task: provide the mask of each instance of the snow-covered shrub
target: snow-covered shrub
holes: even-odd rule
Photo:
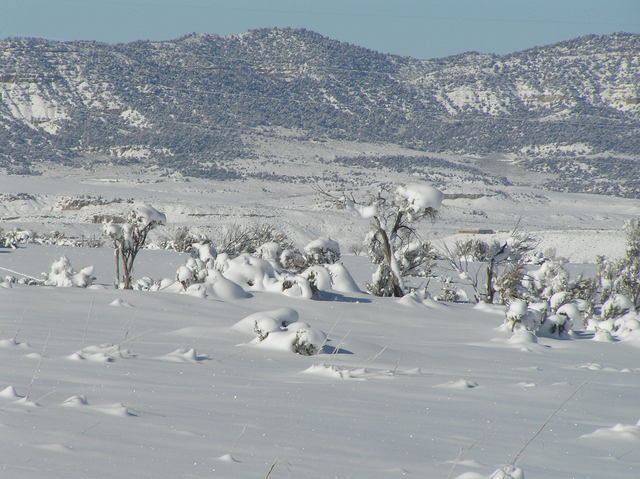
[[[298,329],[291,346],[292,352],[305,356],[309,356],[316,355],[318,352],[324,339],[320,342],[313,342],[314,334],[308,329]]]
[[[504,327],[508,330],[513,332],[522,329],[535,333],[536,333],[542,323],[540,311],[533,308],[530,308],[526,301],[519,299],[514,299],[506,310]]]
[[[157,226],[166,224],[166,216],[151,206],[141,205],[128,214],[125,224],[118,224],[111,222],[103,224],[103,232],[112,240],[116,258],[116,286],[125,289],[131,289],[132,274],[135,260],[137,255],[144,246],[149,232]]]
[[[617,266],[616,262],[610,260],[602,255],[598,255],[596,258],[597,271],[595,280],[597,289],[600,289],[600,302],[604,302],[611,294],[613,290],[614,279],[615,279],[617,272]]]
[[[218,252],[227,254],[232,257],[245,253],[255,253],[259,247],[267,243],[276,242],[282,250],[293,248],[293,242],[283,233],[279,231],[273,226],[268,224],[264,224],[243,226],[235,224],[226,229],[223,235],[218,242]]]
[[[215,247],[209,242],[197,242],[192,244],[191,251],[192,255],[197,258],[201,260],[209,269],[213,268],[214,263],[217,256],[217,251]]]
[[[563,306],[571,302],[572,298],[570,293],[567,291],[558,291],[552,295],[549,299],[549,305],[551,312],[555,313]]]
[[[86,267],[77,272],[73,270],[71,263],[67,257],[63,256],[52,263],[49,273],[43,273],[44,280],[44,284],[48,286],[65,287],[80,287],[85,288],[91,285],[95,279],[93,276],[93,266]]]
[[[500,275],[495,280],[495,291],[497,295],[498,302],[502,304],[509,304],[513,299],[526,297],[525,296],[522,291],[523,288],[522,283],[524,276],[524,267],[519,264],[511,264],[506,266]]]
[[[536,298],[549,299],[556,293],[569,290],[569,275],[564,266],[567,260],[561,259],[554,259],[543,262],[537,270],[528,271],[526,275],[523,279],[523,285],[529,290],[529,294]]]
[[[525,232],[519,230],[517,225],[504,243],[495,242],[490,245],[486,267],[486,279],[485,290],[483,295],[488,303],[493,303],[497,292],[497,283],[499,279],[505,271],[514,271],[514,274],[522,274],[520,269],[525,262],[527,255],[532,251],[536,244],[536,240],[532,236]]]
[[[187,227],[183,226],[176,229],[172,237],[163,237],[159,242],[158,246],[162,249],[168,249],[183,253],[190,252],[195,243],[203,243],[209,240],[201,234],[192,231]]]
[[[282,267],[287,270],[296,272],[304,270],[307,266],[306,258],[304,256],[298,249],[294,248],[287,248],[282,251],[279,258],[279,262]]]
[[[626,248],[625,255],[618,264],[618,268],[616,277],[613,283],[613,291],[617,293],[625,295],[635,307],[640,308],[640,218],[626,222],[624,227],[626,234]]]
[[[525,479],[524,472],[521,468],[511,465],[506,465],[493,472],[489,477],[489,479]]]
[[[329,238],[319,238],[307,244],[304,248],[304,253],[307,265],[322,264],[332,264],[337,262],[341,257],[339,243]]]
[[[274,241],[270,241],[259,246],[256,250],[255,255],[260,258],[268,261],[272,263],[276,267],[280,265],[280,258],[283,250],[279,243]]]
[[[323,332],[314,328],[307,323],[298,321],[298,314],[295,310],[288,308],[254,313],[237,322],[232,328],[238,331],[255,335],[254,340],[249,343],[272,349],[286,350],[302,355],[314,355],[320,352],[327,339],[327,335]]]
[[[467,239],[465,240],[459,240],[455,242],[452,252],[456,259],[457,258],[466,261],[475,261],[479,262],[488,260],[491,247],[488,243],[479,239]]]
[[[460,296],[457,289],[454,285],[451,278],[447,277],[441,277],[441,291],[439,295],[435,298],[437,301],[450,302],[456,302],[460,301]]]
[[[345,266],[341,263],[333,263],[335,264],[316,265],[312,265],[300,274],[305,277],[311,286],[316,292],[323,291],[335,291],[343,293],[356,293],[360,291],[355,281]]]
[[[617,318],[635,310],[635,306],[629,298],[621,294],[614,294],[601,306],[601,318],[604,320]]]
[[[536,335],[541,336],[561,338],[566,338],[568,333],[573,327],[573,321],[567,314],[553,314],[545,317],[536,332]]]

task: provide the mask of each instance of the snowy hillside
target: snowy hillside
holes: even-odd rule
[[[416,174],[427,175],[433,167],[429,154],[447,153],[480,159],[504,155],[528,170],[548,174],[547,185],[554,190],[611,194],[627,197],[640,196],[637,161],[640,150],[637,133],[640,120],[639,35],[630,34],[591,36],[503,56],[468,53],[442,59],[422,60],[386,55],[329,39],[307,30],[263,29],[236,36],[192,35],[172,41],[109,45],[93,42],[57,42],[35,39],[12,39],[0,41],[0,167],[15,173],[42,172],[44,160],[87,168],[102,164],[154,165],[187,175],[221,180],[273,175],[262,144],[281,141],[283,131],[296,139],[315,142],[334,140],[401,145],[424,155],[404,155],[394,162],[411,166]],[[485,177],[485,181],[496,181],[480,161],[479,172],[462,163],[456,169]],[[250,171],[240,166],[249,163]]]
[[[38,478],[99,477],[229,477],[382,478],[415,477],[487,478],[494,470],[515,460],[527,478],[635,478],[640,467],[637,397],[640,388],[637,341],[595,342],[591,333],[578,332],[566,340],[518,338],[498,329],[504,318],[501,307],[477,307],[411,299],[374,298],[361,293],[332,295],[332,300],[305,300],[256,290],[249,299],[200,298],[180,293],[118,291],[109,286],[112,264],[111,250],[94,249],[72,259],[76,267],[94,264],[100,285],[91,289],[28,286],[0,287],[0,322],[2,470],[11,477]],[[285,317],[290,329],[298,322],[328,335],[319,355],[299,356],[273,342],[256,343],[255,333],[243,327],[249,314],[263,325]],[[181,259],[164,252],[146,252],[138,266],[138,273],[171,276]],[[49,266],[33,246],[0,254],[0,261],[18,264],[30,273]],[[345,263],[360,284],[369,272],[363,258],[347,257]],[[48,254],[53,260],[61,251],[49,248]]]
[[[124,217],[134,204],[140,202],[154,205],[167,214],[167,225],[155,232],[154,237],[171,237],[178,228],[185,227],[217,241],[230,226],[269,224],[288,235],[299,248],[321,236],[337,239],[345,252],[353,246],[361,246],[369,222],[344,211],[323,207],[311,182],[288,183],[278,178],[258,178],[221,181],[198,179],[187,180],[179,176],[167,176],[160,170],[107,166],[89,171],[52,165],[43,176],[0,175],[0,228],[6,231],[25,229],[41,234],[57,231],[73,238],[103,238],[101,224],[106,219]],[[640,203],[636,200],[594,195],[548,192],[535,183],[539,181],[516,166],[497,161],[494,167],[510,177],[510,184],[487,184],[457,170],[435,169],[428,184],[440,187],[446,195],[436,222],[419,225],[422,236],[437,246],[471,235],[457,233],[462,230],[487,229],[495,231],[496,235],[481,235],[485,239],[504,236],[520,220],[521,227],[535,234],[540,242],[540,251],[553,247],[557,254],[578,263],[594,261],[596,255],[619,257],[623,252],[624,236],[621,229],[625,221],[640,216]],[[315,154],[333,155],[358,151],[363,145],[344,142],[329,142],[313,146],[303,142],[274,145],[270,154],[280,159],[271,166],[276,174],[302,178],[314,173],[327,179],[318,183],[345,192],[366,192],[380,179],[396,184],[415,182],[416,176],[411,173],[380,168],[357,168],[325,162]],[[398,151],[387,146],[369,144],[366,151],[393,153]],[[349,174],[354,173],[360,185],[351,183]],[[515,181],[532,184],[521,187]]]

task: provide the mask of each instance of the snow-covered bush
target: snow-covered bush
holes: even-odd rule
[[[516,331],[522,329],[535,333],[539,328],[542,323],[540,310],[530,308],[526,301],[519,299],[514,299],[509,305],[505,314],[505,328],[510,331]]]
[[[160,239],[157,246],[161,249],[166,249],[173,250],[177,252],[185,253],[191,251],[195,243],[205,243],[209,241],[205,236],[196,232],[192,231],[187,227],[182,226],[176,229],[171,237],[166,236]]]
[[[617,271],[616,277],[613,283],[613,291],[626,296],[636,308],[640,308],[640,218],[627,222],[624,227],[626,234],[626,247],[625,256],[619,261]]]
[[[440,253],[451,269],[466,281],[467,285],[473,288],[475,301],[496,302],[503,304],[507,303],[514,298],[527,298],[525,293],[527,276],[524,266],[536,243],[536,239],[521,230],[516,226],[507,239],[502,242],[494,241],[489,243],[476,239],[457,241],[452,248],[444,245]],[[483,263],[482,269],[470,268],[472,262]]]
[[[434,298],[438,301],[449,302],[457,302],[461,300],[458,290],[454,285],[450,277],[441,277],[441,292]]]
[[[175,279],[180,291],[202,296],[226,296],[235,299],[248,296],[243,290],[277,292],[289,296],[310,299],[321,290],[333,290],[339,292],[359,292],[357,285],[345,267],[340,263],[307,266],[307,262],[304,257],[296,260],[296,267],[293,271],[283,268],[280,263],[283,255],[278,244],[273,242],[258,247],[255,255],[245,253],[232,257],[226,253],[217,254],[210,244],[194,244],[193,255],[176,272]]]
[[[321,331],[304,322],[298,321],[298,312],[290,308],[279,309],[254,313],[237,322],[233,327],[236,331],[256,335],[250,344],[273,349],[285,350],[306,356],[318,354],[327,340],[327,335]]]
[[[335,263],[341,258],[339,243],[328,238],[319,238],[307,244],[304,248],[304,253],[307,265],[318,264],[330,264]]]
[[[243,253],[255,254],[259,247],[265,244],[274,242],[278,244],[282,250],[293,248],[293,242],[283,232],[279,231],[273,226],[268,224],[264,224],[243,226],[235,224],[226,229],[219,241],[217,243],[217,248],[218,252],[227,254],[232,257],[238,256]]]
[[[131,289],[132,274],[135,260],[137,255],[144,246],[150,231],[157,226],[166,224],[166,216],[151,206],[141,205],[128,214],[125,224],[116,224],[112,222],[103,224],[103,232],[111,239],[115,251],[116,263],[116,286],[125,289]]]
[[[604,320],[617,318],[631,312],[635,312],[635,307],[632,301],[627,296],[620,294],[614,294],[601,306],[601,318]]]
[[[556,293],[569,290],[569,275],[564,266],[567,260],[561,259],[551,259],[543,262],[537,270],[529,270],[523,281],[524,286],[528,289],[531,296],[544,299],[549,299]]]
[[[568,333],[573,327],[573,321],[567,314],[552,314],[545,317],[536,332],[537,336],[553,337],[558,338],[566,338]]]
[[[493,303],[496,295],[499,278],[504,274],[522,274],[521,268],[525,261],[526,255],[532,251],[536,244],[536,239],[527,233],[522,231],[516,226],[507,240],[502,243],[495,242],[490,245],[488,260],[486,264],[486,280],[485,291],[483,295],[488,303]],[[509,284],[506,280],[504,284]]]
[[[85,288],[91,285],[95,279],[92,275],[94,270],[93,266],[86,267],[77,272],[73,270],[71,263],[67,257],[63,256],[52,263],[49,273],[43,273],[44,280],[44,284],[48,286],[65,287],[78,287]]]
[[[386,184],[380,184],[373,193],[358,201],[353,195],[335,196],[319,188],[320,195],[334,206],[352,211],[361,217],[371,221],[371,229],[365,239],[365,246],[372,263],[379,265],[372,277],[372,281],[367,284],[367,289],[372,295],[400,297],[404,295],[403,278],[410,275],[425,276],[429,274],[434,255],[431,246],[420,239],[414,226],[416,222],[426,218],[434,219],[444,197],[441,191],[424,184],[409,184],[396,187]]]
[[[522,283],[525,275],[524,268],[521,264],[511,264],[506,266],[500,275],[495,280],[495,290],[498,302],[502,304],[509,304],[513,299],[526,297],[523,293],[523,287]]]
[[[474,261],[479,262],[488,260],[491,249],[490,244],[479,239],[471,238],[473,239],[459,240],[455,242],[452,252],[454,257],[466,261]]]

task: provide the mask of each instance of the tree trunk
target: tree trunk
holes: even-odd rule
[[[397,275],[392,266],[393,259],[392,254],[393,255],[390,242],[386,232],[380,225],[378,220],[378,234],[382,241],[383,245],[384,261],[387,265],[391,273],[393,293],[393,297],[401,297],[405,294],[400,286],[400,278],[397,277]]]
[[[487,302],[491,305],[493,302],[494,297],[495,293],[495,290],[493,286],[494,265],[492,260],[487,267],[487,277],[486,288]]]
[[[120,251],[117,245],[114,251],[115,263],[116,276],[115,274],[115,282],[114,284],[116,289],[119,289],[120,283]]]

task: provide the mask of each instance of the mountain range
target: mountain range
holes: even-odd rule
[[[25,174],[38,173],[40,165],[48,161],[86,168],[97,162],[129,163],[163,167],[186,175],[225,179],[243,175],[234,165],[235,160],[259,158],[254,138],[267,138],[287,132],[299,139],[391,143],[419,151],[477,156],[504,155],[530,170],[555,174],[559,190],[577,182],[584,191],[640,197],[640,134],[640,35],[623,33],[600,36],[592,35],[502,56],[469,52],[441,59],[422,60],[379,53],[299,29],[261,29],[234,36],[192,34],[172,41],[111,44],[84,41],[60,42],[30,38],[0,40],[0,167],[10,173]],[[611,181],[602,192],[592,179],[605,175]]]

